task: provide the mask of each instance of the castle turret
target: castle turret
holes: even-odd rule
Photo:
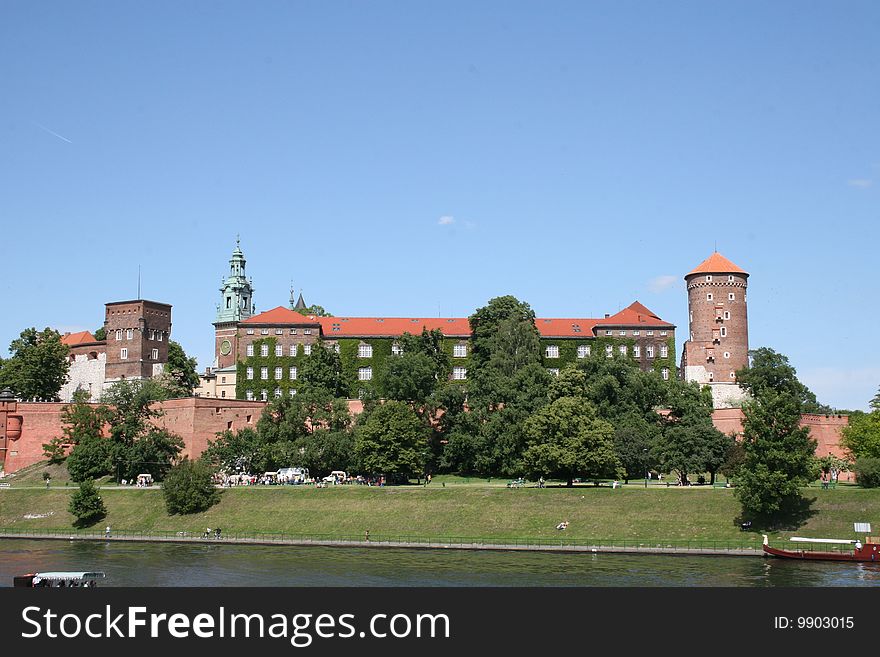
[[[688,296],[689,318],[689,338],[684,345],[681,364],[681,373],[685,380],[711,386],[716,408],[736,406],[743,400],[744,394],[736,381],[736,371],[748,365],[747,287],[749,274],[716,251],[685,276]]]
[[[254,315],[253,292],[252,282],[246,277],[246,261],[237,238],[235,248],[229,261],[230,267],[229,275],[225,278],[220,289],[221,299],[217,307],[217,313],[214,324],[215,328],[215,367],[224,367],[234,364],[237,347],[237,323]]]

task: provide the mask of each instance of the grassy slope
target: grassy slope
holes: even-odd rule
[[[367,528],[376,539],[383,535],[433,537],[560,538],[554,526],[563,519],[571,522],[563,537],[572,541],[606,538],[647,540],[724,539],[741,540],[744,536],[734,521],[740,509],[730,489],[636,488],[510,489],[475,486],[432,487],[377,488],[352,486],[318,489],[310,487],[261,487],[224,490],[220,503],[204,514],[170,517],[165,512],[161,490],[101,489],[109,514],[105,522],[118,529],[202,532],[206,526],[220,526],[227,532],[283,532],[291,534],[325,534],[361,536]],[[813,508],[817,512],[799,528],[778,535],[836,536],[851,537],[853,521],[880,523],[880,492],[855,488],[841,488],[829,491],[810,489],[806,496],[816,498]],[[70,529],[72,520],[66,509],[72,488],[0,489],[0,529]],[[52,514],[39,519],[24,519],[25,514]]]

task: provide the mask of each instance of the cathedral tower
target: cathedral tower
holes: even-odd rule
[[[716,251],[685,277],[688,296],[689,320],[689,338],[684,345],[681,364],[681,373],[685,380],[711,386],[715,408],[737,406],[744,398],[744,391],[737,385],[735,372],[748,365],[747,285],[749,274]]]
[[[237,349],[237,323],[254,315],[253,292],[252,282],[246,277],[246,262],[238,238],[231,258],[229,275],[222,281],[220,302],[217,307],[217,312],[214,324],[215,328],[215,367],[223,368],[235,364]]]

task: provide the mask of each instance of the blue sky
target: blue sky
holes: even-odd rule
[[[259,311],[286,304],[290,284],[339,316],[466,316],[493,296],[512,294],[529,302],[540,316],[599,317],[638,300],[678,327],[678,350],[686,336],[687,306],[682,277],[716,248],[750,273],[750,346],[770,346],[786,354],[821,400],[840,408],[865,408],[880,384],[880,354],[872,335],[880,321],[875,284],[880,203],[880,4],[873,2],[258,2],[40,2],[8,0],[0,6],[0,222],[4,255],[0,342],[4,347],[26,326],[92,330],[103,322],[103,302],[136,297],[139,264],[144,297],[174,304],[173,336],[205,367],[213,359],[212,319],[237,233],[247,258]]]

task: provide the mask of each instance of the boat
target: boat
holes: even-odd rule
[[[72,588],[83,587],[96,587],[97,580],[105,578],[105,572],[78,572],[52,571],[54,572],[33,573],[21,576],[14,576],[13,587],[68,587]]]
[[[785,558],[807,560],[830,561],[880,562],[880,537],[866,536],[864,543],[858,539],[834,539],[791,537],[790,541],[810,544],[809,549],[785,549],[770,547],[767,535],[763,535],[763,548],[764,555]],[[827,550],[815,549],[814,546],[822,544],[852,545],[852,549]]]

